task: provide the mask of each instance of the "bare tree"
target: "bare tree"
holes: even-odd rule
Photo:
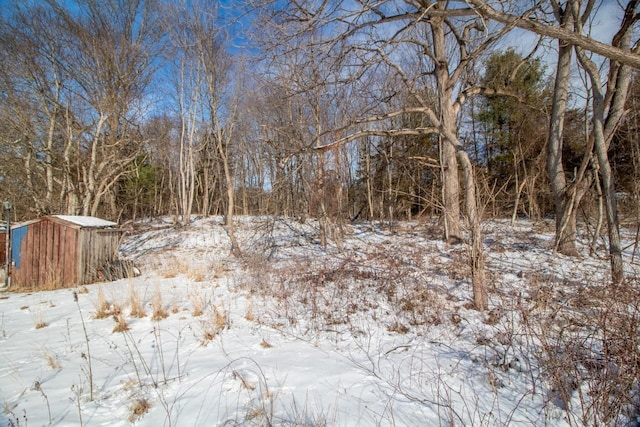
[[[540,35],[565,42],[565,44],[578,47],[622,64],[628,65],[634,68],[640,68],[640,53],[631,51],[623,47],[619,47],[614,44],[607,44],[599,41],[590,36],[576,32],[572,26],[565,25],[562,21],[555,25],[551,23],[542,15],[530,12],[534,10],[544,10],[548,8],[552,10],[568,9],[577,12],[581,9],[575,10],[575,6],[582,6],[582,1],[569,0],[565,2],[554,0],[539,0],[533,3],[533,7],[522,14],[514,14],[502,9],[509,4],[507,2],[478,0],[468,0],[464,2],[471,6],[481,15],[487,19],[524,29]],[[592,1],[587,1],[584,17],[590,16],[597,4]]]
[[[267,179],[269,188],[270,210],[273,214],[288,216],[299,215],[303,221],[309,214],[312,176],[314,172],[314,164],[311,139],[308,133],[309,126],[304,125],[310,120],[306,113],[306,99],[296,95],[296,88],[291,84],[287,84],[287,77],[283,70],[278,70],[277,77],[262,82],[259,92],[251,106],[252,115],[260,125],[258,136],[264,151],[263,155],[268,166]]]
[[[193,42],[193,17],[185,4],[167,6],[167,13],[165,17],[165,27],[170,35],[171,42],[174,47],[171,64],[175,90],[172,97],[176,100],[177,116],[179,127],[176,144],[177,160],[174,165],[178,221],[186,227],[190,222],[197,190],[197,177],[196,167],[206,144],[206,126],[205,122],[206,100],[205,74]],[[203,198],[208,201],[208,195],[204,194]]]
[[[321,132],[318,139],[319,148],[325,149],[367,136],[392,136],[436,133],[442,138],[441,155],[443,178],[443,199],[446,240],[462,241],[459,172],[461,166],[464,186],[465,213],[471,226],[473,246],[472,256],[474,299],[478,308],[485,309],[487,302],[483,273],[480,222],[473,165],[464,146],[458,137],[458,123],[461,106],[470,94],[480,93],[481,89],[465,91],[473,83],[467,80],[469,67],[507,31],[506,27],[486,28],[475,10],[445,1],[418,2],[414,1],[394,2],[381,1],[376,3],[345,4],[337,2],[312,3],[296,2],[285,8],[277,7],[273,15],[267,18],[274,24],[268,33],[275,35],[278,55],[282,57],[284,52],[295,57],[311,50],[322,51],[324,61],[331,69],[340,71],[325,75],[320,84],[303,90],[310,94],[319,87],[345,92],[354,91],[365,79],[371,86],[376,84],[375,76],[381,74],[393,75],[400,84],[396,87],[376,87],[368,92],[377,93],[362,111],[351,111],[343,117],[341,122]],[[392,118],[409,114],[423,114],[429,126],[410,129],[393,128]],[[394,106],[391,101],[401,94],[411,97],[413,106]],[[424,97],[425,88],[433,88],[437,104]],[[307,34],[316,34],[316,38],[309,38]]]
[[[167,27],[171,32],[182,57],[180,69],[180,82],[189,81],[188,90],[180,89],[180,99],[189,101],[180,103],[189,107],[181,109],[183,143],[181,151],[181,186],[183,194],[183,215],[191,212],[195,187],[195,155],[196,151],[201,151],[203,159],[212,154],[218,160],[224,181],[224,189],[226,196],[225,226],[231,240],[233,253],[240,256],[240,250],[235,237],[233,218],[235,210],[235,179],[231,156],[235,127],[238,119],[238,98],[230,90],[233,86],[230,77],[232,61],[224,46],[225,29],[220,23],[217,8],[203,2],[184,2],[174,7],[170,7],[166,17]],[[208,212],[209,179],[205,179],[204,208]],[[196,132],[201,132],[200,138],[196,136]],[[186,75],[185,70],[191,75]]]
[[[60,64],[63,48],[51,11],[41,5],[31,8],[19,7],[8,21],[1,24],[0,35],[2,51],[2,87],[4,110],[2,120],[4,124],[3,135],[5,147],[13,154],[4,158],[23,164],[22,175],[26,178],[22,183],[28,192],[32,210],[38,213],[56,211],[61,209],[60,200],[55,200],[54,195],[60,181],[59,160],[64,142],[61,133],[64,129],[64,100],[68,95],[68,76]]]
[[[611,139],[624,113],[624,105],[632,75],[631,67],[640,68],[640,40],[634,38],[638,17],[638,2],[634,1],[627,3],[618,31],[609,45],[595,40],[588,34],[584,34],[587,24],[596,15],[597,3],[593,0],[570,0],[563,3],[556,1],[540,2],[541,6],[549,5],[554,12],[558,25],[554,25],[533,14],[513,15],[480,0],[469,0],[471,4],[486,18],[502,22],[511,22],[518,27],[558,40],[559,52],[549,138],[549,149],[548,167],[556,204],[556,246],[560,251],[571,254],[575,253],[575,213],[577,204],[588,187],[591,178],[585,174],[594,148],[603,184],[609,233],[612,279],[615,284],[622,280],[623,272],[614,185],[607,153]],[[579,61],[589,77],[592,91],[592,135],[582,164],[570,186],[562,162],[562,145],[564,118],[572,53],[575,48]],[[609,60],[608,77],[603,79],[599,68],[586,52],[597,54]],[[602,81],[606,79],[606,93]]]
[[[612,281],[617,284],[622,282],[624,276],[615,185],[609,160],[608,151],[613,137],[620,124],[624,111],[626,101],[632,79],[632,68],[611,59],[609,65],[605,92],[599,68],[580,46],[576,46],[576,50],[579,61],[589,77],[591,82],[592,100],[592,136],[602,182],[605,209],[609,233],[609,252],[611,263]],[[636,0],[632,0],[627,5],[618,31],[613,37],[612,46],[635,52],[640,52],[640,46],[637,42],[632,44],[632,37],[634,26],[640,19],[637,9],[640,2]],[[579,22],[578,31],[582,32],[585,19]]]
[[[549,174],[555,205],[556,231],[556,249],[567,255],[576,255],[577,251],[575,247],[576,233],[576,219],[577,205],[587,189],[583,179],[573,179],[574,184],[570,186],[567,179],[567,174],[564,168],[562,150],[563,144],[565,117],[568,100],[568,90],[571,74],[572,46],[559,39],[558,44],[558,57],[552,103],[547,151],[547,170]],[[558,4],[554,5],[554,15],[562,27],[566,28],[575,26],[576,2],[568,2],[564,9]],[[584,168],[581,168],[580,178],[584,177]]]
[[[59,23],[57,27],[66,42],[64,69],[73,78],[75,91],[83,101],[82,110],[76,112],[73,118],[83,124],[71,138],[81,140],[78,154],[84,157],[79,165],[81,176],[81,212],[86,214],[96,215],[103,199],[121,176],[128,172],[130,163],[138,154],[141,143],[136,123],[144,111],[143,97],[155,70],[159,37],[155,20],[156,14],[155,3],[151,1],[132,1],[116,0],[83,2],[79,8],[72,9],[63,2],[48,0],[48,4],[54,12]]]
[[[23,161],[26,177],[25,183],[31,194],[36,212],[59,212],[96,214],[106,196],[120,177],[129,172],[131,161],[136,157],[141,142],[138,127],[145,93],[155,69],[154,63],[158,37],[154,27],[155,5],[154,1],[85,1],[73,8],[63,1],[49,0],[43,3],[15,5],[4,28],[4,37],[10,32],[11,50],[7,56],[15,61],[11,76],[6,81],[16,99],[29,100],[15,105],[17,111],[21,110],[30,118],[21,125],[26,132],[15,140],[21,147],[14,153]]]

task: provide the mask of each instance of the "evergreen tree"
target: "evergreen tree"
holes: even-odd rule
[[[548,102],[549,91],[544,78],[544,68],[538,59],[526,59],[512,49],[504,51],[492,53],[488,58],[481,83],[491,95],[485,95],[479,104],[479,109],[474,112],[475,120],[479,123],[481,148],[478,161],[485,167],[491,189],[505,189],[501,197],[511,201],[521,189],[525,192],[526,180],[540,176],[544,168],[543,159],[546,134],[546,116],[543,109]],[[540,200],[532,200],[530,196],[526,212],[530,215],[538,215]],[[502,207],[508,205],[501,202]]]

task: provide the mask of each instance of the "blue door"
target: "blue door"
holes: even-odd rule
[[[28,230],[28,226],[20,226],[22,227],[13,228],[11,231],[11,255],[16,269],[20,269],[20,256],[22,245],[23,240],[26,238]]]

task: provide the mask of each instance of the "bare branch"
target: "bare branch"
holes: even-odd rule
[[[640,68],[640,55],[636,52],[603,43],[592,38],[575,32],[569,29],[558,26],[541,23],[527,17],[519,16],[499,11],[489,6],[486,2],[479,0],[469,0],[469,3],[475,6],[483,15],[492,20],[509,25],[514,25],[519,28],[531,31],[537,34],[558,39],[605,57],[636,68]]]
[[[354,140],[369,136],[393,137],[413,135],[430,135],[439,133],[438,128],[432,127],[416,127],[414,128],[382,130],[377,130],[373,129],[356,132],[345,137],[336,140],[328,144],[320,146],[313,147],[313,149],[321,152],[330,150]]]

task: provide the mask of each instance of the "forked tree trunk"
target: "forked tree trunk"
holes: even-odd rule
[[[622,282],[624,276],[622,254],[615,185],[609,160],[604,128],[604,115],[605,105],[604,94],[599,79],[599,73],[596,65],[585,56],[583,52],[578,51],[579,60],[591,79],[593,95],[592,130],[596,157],[597,157],[602,186],[602,191],[608,228],[609,242],[609,250],[612,280],[615,285]]]
[[[624,114],[624,109],[632,76],[632,69],[613,60],[609,60],[609,73],[606,94],[601,81],[600,68],[587,56],[582,48],[576,47],[577,56],[583,68],[589,77],[593,94],[592,103],[592,128],[595,152],[599,165],[608,229],[610,262],[611,266],[611,277],[614,284],[622,283],[624,276],[620,230],[618,215],[615,184],[608,154],[610,142]],[[613,38],[612,43],[615,47],[637,52],[639,48],[636,43],[632,41],[633,28],[639,19],[637,10],[640,0],[632,0],[626,4],[624,16],[618,31]],[[582,33],[582,21],[577,29]]]
[[[455,85],[452,85],[448,67],[449,63],[447,54],[444,19],[434,17],[430,18],[435,60],[434,68],[436,81],[440,118],[436,117],[434,112],[429,110],[427,114],[433,124],[439,123],[439,131],[445,141],[441,149],[444,167],[443,176],[443,200],[449,240],[461,240],[461,227],[458,163],[461,165],[464,179],[465,199],[465,209],[471,230],[470,257],[474,303],[477,309],[481,311],[488,309],[488,294],[485,280],[483,242],[481,227],[481,220],[478,210],[476,195],[476,183],[474,170],[468,154],[457,137],[457,117],[456,110],[453,104],[453,90]]]
[[[573,256],[577,255],[577,250],[575,244],[577,234],[575,216],[575,191],[569,191],[564,169],[562,153],[565,114],[567,106],[572,54],[573,47],[559,40],[559,49],[549,130],[547,153],[547,166],[552,192],[554,197],[556,225],[555,248],[560,253]],[[570,13],[566,13],[564,25],[571,25],[572,19]]]
[[[615,186],[605,144],[602,126],[603,123],[601,114],[594,114],[595,136],[596,142],[595,146],[600,170],[608,229],[609,239],[609,254],[610,258],[612,282],[615,284],[620,284],[624,278],[624,274],[621,243]],[[594,104],[594,109],[598,107]]]

